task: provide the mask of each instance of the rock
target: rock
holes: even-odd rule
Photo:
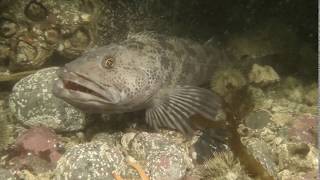
[[[290,113],[275,112],[272,116],[271,120],[278,125],[283,126],[287,125],[292,121],[293,117],[294,116]]]
[[[254,129],[246,128],[247,133],[240,133],[242,143],[246,148],[247,153],[251,156],[255,158],[257,161],[264,169],[267,172],[275,178],[280,179],[305,179],[305,177],[314,176],[314,171],[317,171],[318,165],[318,156],[319,150],[315,148],[312,144],[296,139],[288,137],[288,127],[284,127],[277,125],[273,123],[269,123],[268,126],[261,129]],[[246,127],[241,127],[242,131]]]
[[[188,169],[193,168],[192,160],[188,153],[188,147],[181,144],[179,136],[172,135],[171,138],[166,137],[171,133],[166,132],[160,133],[136,132],[129,132],[122,134],[116,133],[103,135],[102,133],[97,134],[93,139],[93,143],[104,143],[105,146],[114,147],[118,147],[129,156],[137,160],[141,164],[145,171],[150,177],[150,179],[178,179],[184,177]],[[126,170],[122,176],[126,177],[137,176],[131,172]]]
[[[9,116],[10,114],[8,109],[2,109],[3,107],[2,108],[0,104],[0,151],[3,150],[7,148],[9,144],[11,144],[13,140],[13,125],[9,120]]]
[[[3,180],[15,180],[18,178],[15,178],[15,177],[10,171],[6,169],[0,168],[0,179]]]
[[[174,143],[172,140],[165,137],[160,134],[154,133],[149,133],[143,132],[137,134],[133,139],[131,134],[131,138],[127,138],[130,143],[125,143],[129,145],[129,153],[138,160],[144,160],[146,164],[146,168],[147,172],[151,177],[151,179],[180,179],[185,175],[187,168],[190,168],[191,159],[188,155],[186,151],[180,146]]]
[[[317,169],[318,165],[318,150],[311,146],[304,143],[298,142],[294,142],[292,143],[281,144],[277,149],[278,153],[279,165],[278,165],[280,169],[287,169],[293,172],[307,172],[312,171]]]
[[[45,127],[32,127],[34,128],[29,129],[17,138],[16,141],[15,145],[16,151],[22,153],[21,156],[25,156],[29,153],[33,154],[50,162],[57,162],[61,155],[59,151],[61,147],[62,149],[62,144],[57,135],[51,130]]]
[[[56,72],[58,68],[56,67],[49,68],[43,69],[37,72],[22,79],[16,83],[9,98],[9,104],[11,112],[15,115],[18,121],[24,125],[29,127],[41,125],[51,128],[57,131],[74,131],[78,130],[83,129],[85,125],[87,120],[84,113],[76,109],[62,100],[54,96],[51,91],[54,82],[57,78]]]
[[[226,100],[228,100],[229,96],[233,95],[235,92],[245,86],[247,83],[246,79],[242,73],[242,72],[236,69],[228,68],[230,69],[224,69],[223,67],[223,69],[215,73],[211,81],[211,89],[217,93],[221,96],[225,97]]]
[[[260,110],[268,112],[271,116],[271,120],[275,123],[279,125],[285,126],[292,123],[294,119],[295,114],[306,114],[304,113],[313,114],[317,114],[317,107],[314,105],[304,103],[303,100],[306,95],[307,87],[303,86],[302,82],[295,78],[291,77],[287,77],[277,85],[273,87],[269,88],[263,88],[255,87],[252,85],[248,86],[247,92],[249,96],[249,99],[253,107],[253,111],[260,111]],[[314,100],[315,96],[312,97]]]
[[[35,174],[46,173],[51,171],[55,168],[55,164],[53,163],[51,163],[46,160],[35,155],[30,153],[30,154],[27,155],[23,157],[20,157],[14,158],[10,160],[11,167],[9,168],[14,169],[21,171],[28,170],[29,170],[33,172]]]
[[[292,117],[291,125],[290,123],[288,126],[288,134],[289,138],[295,138],[296,140],[308,143],[315,145],[317,141],[317,127],[318,121],[317,116],[316,116],[309,114],[304,114],[300,115],[297,115]]]
[[[246,147],[247,151],[264,169],[264,170],[268,175],[266,176],[276,177],[278,170],[278,168],[273,158],[272,150],[270,146],[266,143],[257,138],[251,138],[245,139],[247,138],[242,138],[241,141]]]
[[[312,106],[316,106],[318,102],[318,92],[319,92],[317,83],[315,83],[311,85],[310,86],[305,88],[306,89],[305,92],[303,99],[305,104]]]
[[[79,144],[66,151],[66,152],[58,162],[57,167],[55,171],[55,179],[75,179],[84,180],[91,179],[100,180],[109,179],[113,179],[112,173],[116,172],[115,173],[124,177],[131,169],[127,166],[125,161],[125,157],[122,153],[119,148],[115,147],[111,147],[104,143],[100,142],[93,142],[91,143]]]
[[[267,126],[268,123],[272,122],[271,119],[271,115],[267,111],[259,110],[258,111],[254,111],[249,113],[249,114],[245,119],[245,125],[250,128],[253,129],[259,129]]]
[[[9,56],[10,70],[23,71],[33,69],[38,69],[50,59],[54,56],[54,52],[59,52],[64,57],[77,57],[97,40],[96,28],[96,23],[89,18],[91,16],[99,16],[99,11],[105,6],[98,1],[82,2],[59,1],[16,1],[12,2],[4,9],[0,13],[1,19],[5,19],[6,21],[1,20],[0,25],[1,32],[0,36],[3,36],[3,40],[9,44],[9,51],[14,56]],[[69,31],[67,34],[63,33],[65,29],[81,29],[85,37],[85,41],[81,37],[81,47],[77,44],[65,48],[59,51],[59,46],[65,42],[71,39],[79,37],[75,31]]]
[[[193,161],[194,159],[197,163],[201,164],[208,159],[211,158],[213,153],[222,152],[229,150],[230,150],[228,144],[228,137],[230,137],[230,133],[227,128],[218,127],[216,128],[210,128],[203,130],[200,134],[199,132],[199,137],[194,137],[197,138],[195,142],[192,145],[189,151],[191,151],[188,153],[192,153]]]
[[[35,127],[27,130],[16,139],[16,143],[12,146],[12,150],[10,154],[10,164],[12,164],[13,168],[18,169],[26,169],[30,170],[35,173],[40,173],[47,172],[54,169],[57,161],[61,156],[62,150],[63,152],[63,147],[61,142],[55,133],[51,130],[45,127]]]
[[[152,151],[162,150],[165,149],[170,146],[177,146],[174,143],[167,138],[162,135],[158,133],[154,133],[140,132],[142,133],[137,133],[135,137],[131,139],[128,138],[129,142],[126,142],[126,144],[130,144],[129,149],[130,154],[138,159],[143,159]]]
[[[175,147],[176,146],[168,146],[168,147],[154,151],[152,151],[147,155],[146,160],[146,165],[147,171],[150,176],[151,179],[156,179],[154,180],[161,179],[178,179],[182,178],[185,174],[187,169],[187,165],[184,161],[184,153],[182,153],[180,149]]]
[[[128,133],[124,134],[123,132],[107,133],[102,132],[100,133],[96,133],[91,140],[92,142],[95,141],[102,142],[106,144],[107,144],[112,147],[112,146],[116,146],[120,144],[120,142],[123,147],[127,147],[123,144],[122,143],[122,139],[126,138],[128,134],[129,135],[132,133]],[[136,134],[134,133],[133,133],[134,135]],[[121,143],[120,141],[121,138]]]
[[[278,74],[272,67],[267,65],[263,66],[257,65],[259,64],[254,64],[248,76],[251,83],[257,84],[261,86],[265,86],[279,81],[280,79],[279,75]]]
[[[294,101],[292,102],[302,103],[304,94],[305,94],[304,89],[303,85],[302,87],[302,82],[297,79],[293,77],[287,77],[281,84],[280,88],[278,90],[279,94],[282,93],[283,93],[283,96],[287,98],[289,100]]]

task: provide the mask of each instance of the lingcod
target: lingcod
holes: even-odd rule
[[[193,133],[199,127],[193,122],[192,117],[199,115],[211,122],[218,122],[223,120],[223,100],[215,93],[205,87],[215,70],[224,64],[224,60],[221,56],[221,50],[217,47],[210,45],[201,44],[192,40],[149,33],[140,33],[129,35],[127,39],[120,42],[92,49],[73,61],[67,64],[59,70],[58,75],[59,79],[55,83],[53,90],[54,95],[65,100],[66,102],[87,112],[102,113],[125,113],[145,110],[145,117],[146,123],[154,129],[165,128],[174,129],[186,134]]]

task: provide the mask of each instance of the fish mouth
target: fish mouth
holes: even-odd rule
[[[73,104],[88,104],[98,106],[108,105],[117,103],[119,100],[119,92],[117,89],[110,87],[105,87],[99,84],[93,80],[87,77],[76,72],[68,71],[68,68],[62,68],[57,72],[59,77],[55,84],[53,88],[53,94]]]
[[[105,98],[105,97],[97,92],[90,89],[75,82],[68,80],[62,80],[64,88],[69,90],[76,91],[84,93],[93,95],[94,96],[99,97],[103,99]]]

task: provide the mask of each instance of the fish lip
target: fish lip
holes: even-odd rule
[[[117,93],[116,95],[113,94],[94,81],[76,72],[70,71],[66,67],[59,69],[57,73],[58,75],[58,79],[55,86],[53,90],[55,94],[62,96],[65,98],[71,97],[75,101],[81,102],[81,98],[79,97],[87,97],[86,101],[94,101],[99,102],[105,104],[112,104],[117,103],[118,99],[119,98],[116,98],[118,95],[117,91],[113,91],[113,93]],[[92,91],[92,93],[79,90],[72,89],[67,87],[67,83],[71,83],[75,85],[78,85],[91,91]]]
[[[84,95],[89,95],[84,93],[72,90],[66,89],[64,89],[63,81],[59,79],[60,80],[57,80],[55,85],[53,88],[53,93],[54,95],[63,99],[71,104],[76,104],[75,106],[79,105],[80,104],[88,104],[94,102],[96,103],[94,104],[110,104],[110,102],[108,101],[106,101],[100,98],[95,98],[95,96],[92,96],[90,100],[86,99],[86,100],[79,98],[80,97]]]

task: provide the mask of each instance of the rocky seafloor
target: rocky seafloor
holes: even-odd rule
[[[156,1],[142,1],[138,3],[103,1],[78,1],[74,3],[67,1],[0,1],[0,23],[1,27],[0,62],[0,179],[25,179],[29,180],[64,179],[113,179],[117,174],[126,179],[143,179],[132,166],[132,162],[138,163],[149,178],[157,180],[186,179],[190,180],[205,179],[231,180],[262,179],[304,179],[308,180],[317,179],[318,159],[318,84],[316,76],[317,53],[312,40],[304,36],[305,31],[310,33],[305,24],[311,21],[308,16],[303,19],[292,16],[290,21],[278,14],[280,18],[261,17],[243,13],[241,17],[236,12],[243,7],[251,6],[253,13],[259,14],[257,10],[266,4],[255,2],[240,4],[225,3],[230,9],[224,10],[228,17],[212,16],[210,6],[205,9],[206,1],[189,3],[160,3]],[[224,98],[228,106],[227,127],[224,133],[219,132],[219,127],[207,126],[208,130],[200,131],[192,138],[187,138],[177,132],[164,129],[156,132],[146,126],[139,114],[105,115],[92,115],[86,114],[54,96],[51,91],[58,67],[80,55],[92,47],[119,41],[126,38],[127,34],[147,30],[151,30],[159,33],[195,39],[208,45],[217,44],[223,49],[226,57],[234,61],[226,68],[217,70],[213,75],[210,88]],[[269,4],[270,12],[291,12],[298,4],[279,1],[276,8]],[[230,32],[223,33],[223,38],[217,38],[222,27],[238,26],[238,21],[244,23],[240,18],[251,18],[251,24],[246,20],[245,30],[237,31],[230,27]],[[210,23],[220,28],[205,27],[202,20],[209,15],[213,19],[225,18],[223,22],[210,20]],[[188,28],[188,23],[182,17],[194,20],[197,25]],[[291,23],[299,23],[302,27],[295,29]],[[308,10],[309,6],[302,3],[300,7]],[[224,7],[221,2],[213,8]],[[169,8],[173,11],[161,11]],[[229,23],[228,18],[233,18]]]

